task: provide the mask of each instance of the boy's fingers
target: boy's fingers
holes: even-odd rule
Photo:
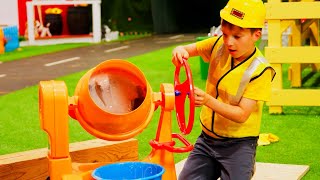
[[[201,96],[196,96],[195,99],[195,103],[200,104],[204,101],[204,98]]]
[[[200,88],[194,87],[194,94],[197,96],[201,96],[202,92],[202,90],[198,89]]]
[[[177,65],[177,67],[181,65],[180,61],[174,56],[172,58],[172,62],[176,67]]]
[[[189,58],[189,54],[188,53],[184,53],[181,58],[181,63],[183,58],[185,59],[188,59]]]
[[[179,61],[181,65],[182,62],[182,55],[180,54],[178,54],[177,58]]]
[[[198,89],[195,85],[194,87],[194,93],[197,94],[198,90]]]

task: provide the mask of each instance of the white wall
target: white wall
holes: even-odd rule
[[[18,14],[18,0],[0,0],[0,25],[19,25]]]

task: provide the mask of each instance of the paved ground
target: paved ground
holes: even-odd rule
[[[172,34],[170,35],[157,35],[137,40],[109,43],[96,45],[63,51],[61,52],[42,55],[17,61],[7,62],[0,64],[0,95],[1,95],[30,86],[38,84],[40,80],[49,80],[69,74],[77,72],[91,68],[104,61],[104,60],[116,58],[120,59],[124,59],[141,54],[180,43],[187,42],[195,42],[197,37],[205,35],[203,34]]]

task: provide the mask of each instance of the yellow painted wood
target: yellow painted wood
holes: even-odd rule
[[[283,107],[282,106],[278,106],[270,105],[267,103],[267,104],[269,107],[269,114],[282,114],[283,112]]]
[[[268,104],[268,105],[273,106],[320,106],[320,91],[316,89],[285,89],[281,90],[273,89],[272,91],[271,100]]]
[[[312,64],[312,71],[315,72],[320,71],[320,63],[318,64]]]
[[[282,75],[283,77],[282,68],[282,64],[273,64],[272,66],[276,72],[276,76],[274,78],[272,82],[272,89],[281,89],[283,88]]]
[[[312,67],[312,64],[301,64],[302,69],[308,68]]]
[[[280,47],[282,43],[281,36],[282,31],[281,30],[281,21],[279,20],[268,20],[268,46],[275,47]]]
[[[303,31],[301,35],[303,42],[304,42],[309,38],[312,36],[310,28],[306,29],[308,30]],[[306,43],[305,45],[307,45]]]
[[[317,21],[311,24],[310,27],[309,27],[312,34],[313,39],[311,40],[314,40],[310,42],[313,43],[310,45],[315,46],[319,46],[319,27],[318,29],[319,25],[319,21],[317,19]]]
[[[318,20],[314,19],[309,19],[305,21],[302,25],[302,30],[301,31],[303,32],[309,29],[310,25],[316,22]]]
[[[266,17],[266,19],[270,20],[273,19],[305,19],[303,18],[310,19],[320,19],[320,15],[319,11],[320,7],[320,2],[293,2],[279,3],[269,2],[264,4],[267,10]]]
[[[283,77],[282,68],[282,64],[272,64],[273,67],[276,72],[276,75],[273,80],[272,85],[272,89],[274,89],[281,90],[283,88],[282,75]],[[277,114],[282,113],[282,106],[277,106],[269,105],[270,104],[268,103],[266,104],[270,106],[269,107],[269,113],[273,114]]]
[[[292,67],[290,67],[292,66],[288,67],[288,80],[291,81],[292,79]]]
[[[278,48],[282,47],[281,46],[281,24],[280,20],[269,20],[268,23],[268,46]],[[274,64],[273,66],[276,71],[277,74],[273,82],[274,82],[275,88],[282,88],[282,71],[281,64]],[[265,57],[272,63],[272,61],[277,61],[273,59],[275,57],[270,56],[270,54],[265,53]],[[277,60],[280,61],[282,60]]]
[[[265,47],[265,55],[271,64],[272,63],[320,63],[320,47],[318,46],[304,46],[302,47],[284,47],[280,48],[272,47]]]
[[[282,64],[286,63],[291,64],[288,70],[288,76],[291,82],[291,87],[301,87],[301,72],[303,68],[311,66],[314,71],[320,70],[320,47],[318,47],[319,43],[319,20],[314,19],[320,19],[320,2],[316,2],[311,0],[289,0],[289,2],[282,2],[279,0],[270,0],[266,3],[267,13],[266,18],[268,22],[268,47],[265,47],[265,56],[275,69],[277,74],[272,85],[272,98],[267,104],[269,107],[269,113],[282,113],[282,106],[294,106],[298,105],[305,106],[320,106],[320,90],[290,89],[282,89]],[[292,34],[289,38],[289,47],[281,47],[281,33],[285,31],[289,26],[292,30]],[[307,39],[310,39],[310,46],[303,46],[302,42]],[[307,19],[302,23],[301,19]]]
[[[319,20],[315,20],[320,18],[320,2],[316,2],[313,0],[291,0],[283,3],[279,0],[269,0],[267,4],[266,2],[268,26],[268,47],[265,47],[265,56],[269,61],[271,63],[277,74],[273,82],[271,100],[267,104],[269,107],[269,113],[282,113],[282,106],[320,106],[320,90],[300,89],[282,89],[282,64],[291,64],[288,70],[288,76],[291,82],[291,87],[301,87],[301,71],[306,67],[312,67],[313,71],[318,71],[320,67],[319,27]],[[290,38],[289,47],[281,47],[281,33],[285,31],[289,26],[292,30],[292,34]],[[310,46],[303,46],[302,42],[307,39],[310,39]],[[302,23],[301,19],[305,19],[306,20]]]
[[[281,34],[282,33],[281,28],[281,21],[279,20],[268,20],[268,46],[276,48],[280,48],[282,43]],[[272,65],[276,72],[277,73],[274,79],[272,84],[272,88],[278,89],[282,89],[282,65],[280,64],[272,64]],[[269,113],[282,113],[282,106],[270,106],[269,109]],[[270,61],[272,57],[271,58],[269,54],[265,54],[266,59],[267,59]],[[275,1],[277,0],[272,0]]]
[[[319,46],[319,20],[317,20],[317,21],[312,24],[311,23],[310,29],[313,35],[311,39],[310,45],[313,46]],[[312,70],[314,72],[320,71],[320,63],[316,64],[315,62],[315,64],[311,64]]]
[[[280,0],[268,0],[268,2],[275,3],[280,3],[282,1]]]
[[[302,83],[301,84],[302,79],[301,74],[301,68],[302,70],[300,63],[294,63],[296,64],[291,64],[291,78],[290,76],[291,87],[301,87]],[[292,26],[292,46],[301,46],[302,44],[302,25],[300,20],[295,20],[294,22],[294,26]],[[299,57],[298,55],[297,57]]]
[[[291,75],[290,79],[291,83],[291,87],[301,87],[302,85],[302,78],[301,76],[302,68],[300,63],[295,63],[297,64],[291,64]]]
[[[295,19],[294,24],[292,27],[292,46],[301,46],[302,39],[302,35],[301,30],[302,26],[300,20],[296,20]]]
[[[316,0],[298,0],[295,2],[314,2]]]
[[[308,30],[303,33],[302,39],[306,40],[309,39],[310,44],[308,45],[313,46],[318,46],[318,34],[316,38],[315,33],[315,31],[314,33],[310,27]]]
[[[311,36],[310,39],[310,46],[319,46],[319,42],[315,36]]]
[[[314,2],[316,0],[290,0],[287,2]]]
[[[294,25],[294,20],[281,20],[281,27],[280,32],[283,32],[287,30],[290,26]]]

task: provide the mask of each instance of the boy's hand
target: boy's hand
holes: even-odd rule
[[[210,99],[210,95],[205,92],[197,87],[194,87],[195,102],[195,106],[198,107],[203,106],[201,105],[206,105],[206,104],[209,100]]]
[[[172,63],[176,66],[178,67],[182,65],[183,59],[183,58],[187,59],[189,58],[189,54],[186,49],[182,46],[178,46],[173,50],[172,55]]]

